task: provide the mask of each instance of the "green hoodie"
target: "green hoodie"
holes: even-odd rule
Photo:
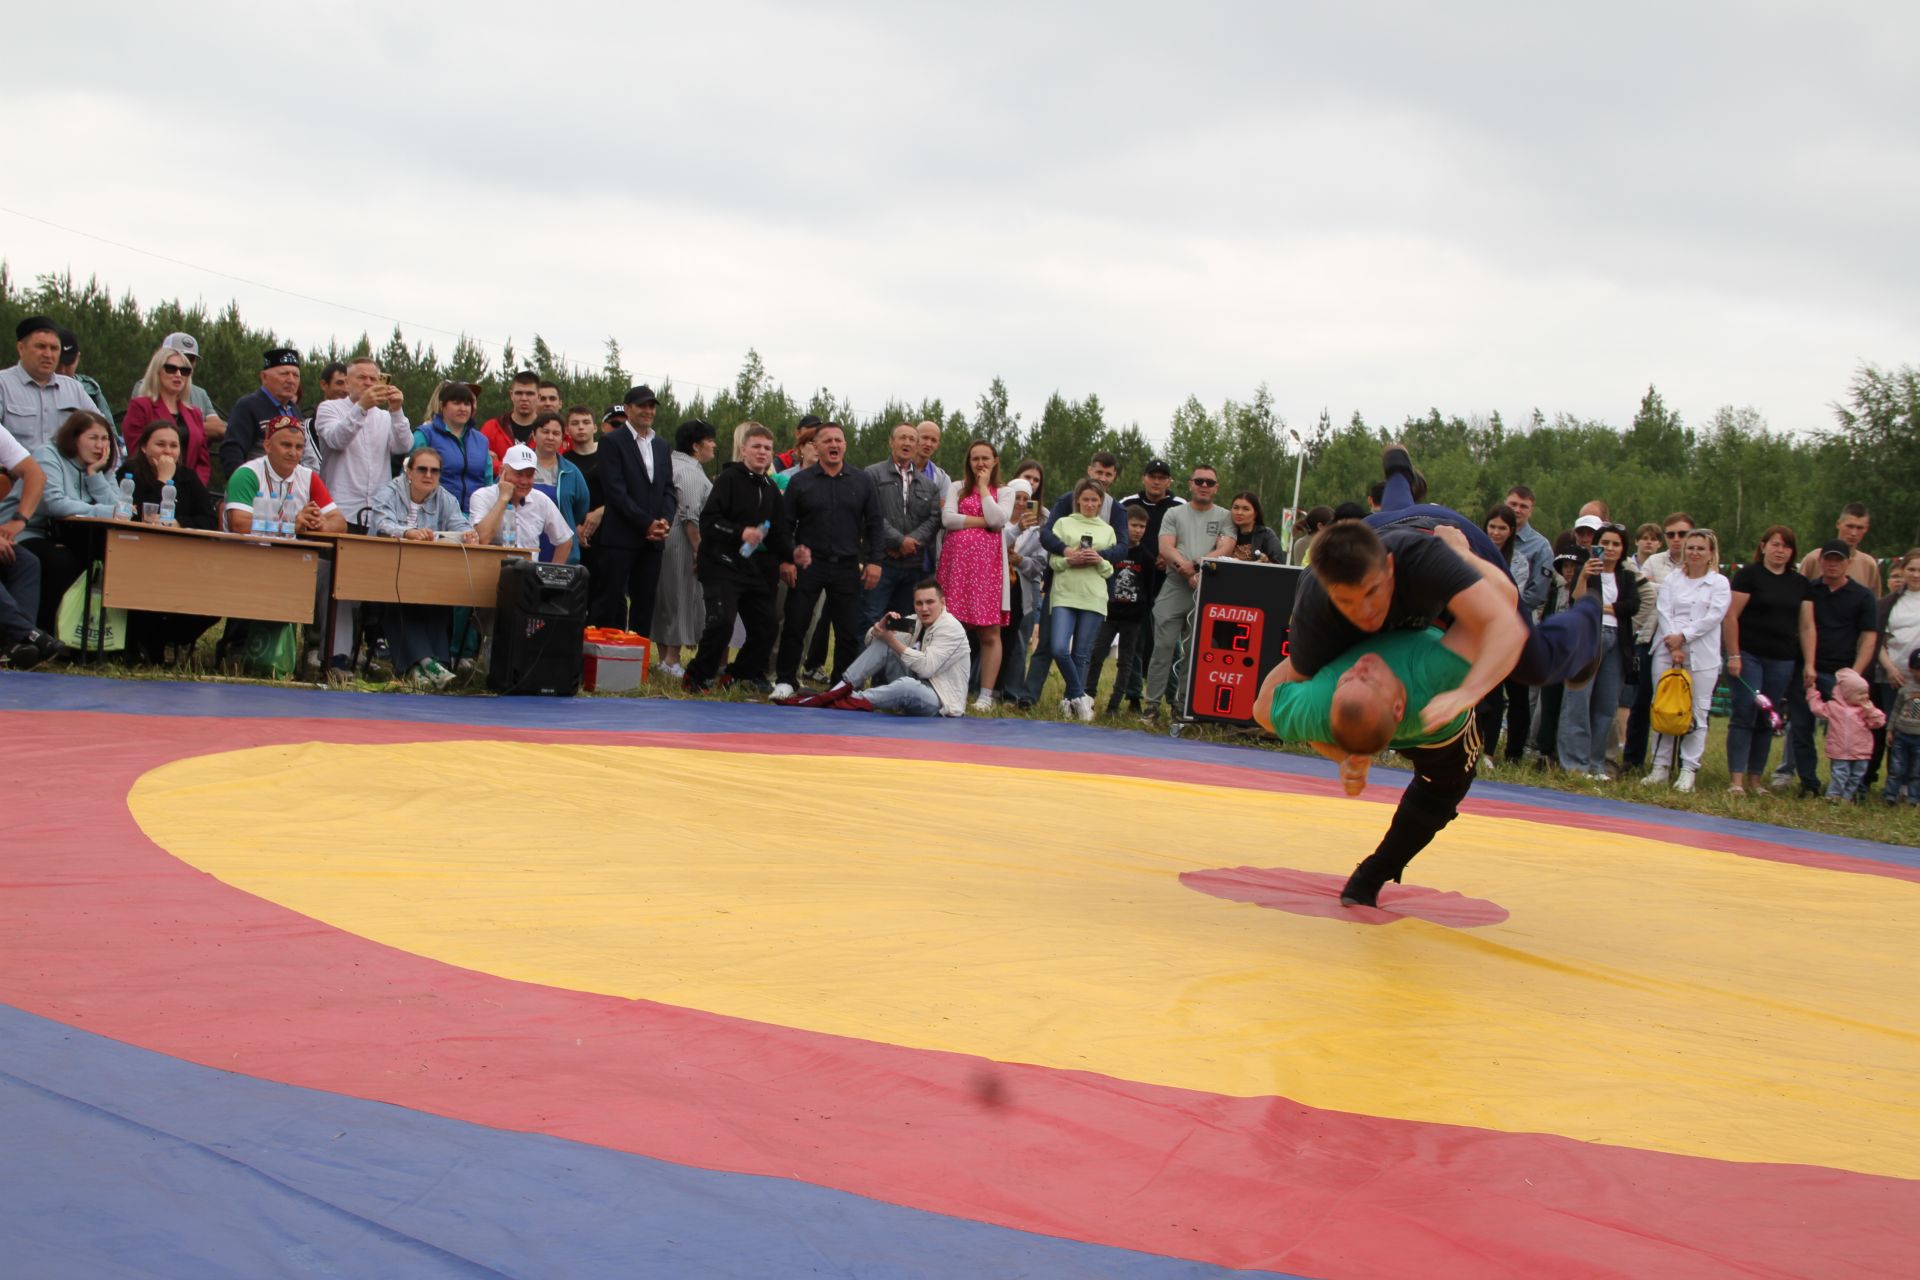
[[[1054,575],[1050,599],[1052,608],[1071,608],[1106,615],[1108,606],[1106,580],[1114,571],[1113,563],[1103,558],[1094,566],[1070,567],[1064,555],[1049,556]],[[1091,539],[1091,547],[1097,551],[1111,547],[1116,541],[1112,525],[1104,518],[1071,513],[1054,522],[1052,533],[1070,548],[1078,547],[1083,536]]]

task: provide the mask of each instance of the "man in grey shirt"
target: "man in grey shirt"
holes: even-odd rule
[[[1203,559],[1232,550],[1237,538],[1228,509],[1215,504],[1218,488],[1217,470],[1201,463],[1192,468],[1189,481],[1191,497],[1186,504],[1169,509],[1163,517],[1159,537],[1159,554],[1166,567],[1166,576],[1155,599],[1153,610],[1153,651],[1146,683],[1146,719],[1157,718],[1163,698],[1172,702],[1184,671],[1176,670],[1175,657],[1193,602]]]
[[[51,441],[62,423],[75,411],[96,411],[91,397],[76,379],[57,374],[63,348],[58,327],[48,317],[36,316],[23,319],[16,328],[18,364],[0,371],[0,426],[4,426],[23,449],[29,452]]]
[[[914,424],[900,423],[891,432],[889,458],[865,468],[875,483],[883,524],[884,547],[879,584],[864,594],[864,624],[870,628],[886,611],[906,616],[911,610],[913,586],[925,575],[924,558],[939,527],[945,493],[918,465],[918,432]]]

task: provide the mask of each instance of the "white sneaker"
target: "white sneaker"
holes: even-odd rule
[[[1078,720],[1084,723],[1091,723],[1094,718],[1094,698],[1090,695],[1083,695],[1074,702],[1075,712]]]
[[[683,678],[685,674],[685,669],[683,665],[676,663],[662,663],[657,669],[658,673],[671,678],[678,679]]]
[[[996,705],[996,701],[991,693],[982,691],[971,705],[973,711],[987,714],[991,714]]]
[[[1668,766],[1662,764],[1654,767],[1640,782],[1644,786],[1664,785],[1668,783],[1670,776]]]
[[[795,688],[790,684],[783,681],[775,684],[768,694],[769,701],[777,701],[794,696]]]
[[[1683,793],[1691,793],[1695,790],[1696,769],[1683,767],[1675,784],[1675,791]]]
[[[827,684],[829,673],[825,668],[817,667],[803,671],[802,675],[805,680],[817,684]]]

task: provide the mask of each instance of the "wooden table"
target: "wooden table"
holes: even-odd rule
[[[99,583],[103,607],[305,624],[315,621],[318,567],[329,548],[323,543],[170,527],[75,516],[67,523],[90,533],[96,554],[89,558],[81,656],[85,660],[87,634],[93,630],[92,590]]]
[[[331,594],[334,601],[460,606],[489,609],[496,606],[501,565],[511,559],[531,559],[534,549],[527,548],[343,534],[319,534],[335,547]]]
[[[340,602],[434,605],[492,609],[497,605],[501,567],[509,560],[533,558],[533,548],[404,539],[341,533],[319,535],[334,545],[333,570],[327,620],[329,645]]]

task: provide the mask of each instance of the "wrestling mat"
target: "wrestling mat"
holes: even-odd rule
[[[1920,1273],[1920,854],[1890,847],[1513,787],[1485,786],[1376,912],[1340,909],[1334,891],[1383,831],[1406,775],[1382,770],[1363,799],[1346,799],[1322,761],[1038,721],[931,722],[739,704],[390,696],[0,675],[0,728],[9,751],[0,870],[0,1273],[25,1277],[1064,1277],[1911,1276]]]

